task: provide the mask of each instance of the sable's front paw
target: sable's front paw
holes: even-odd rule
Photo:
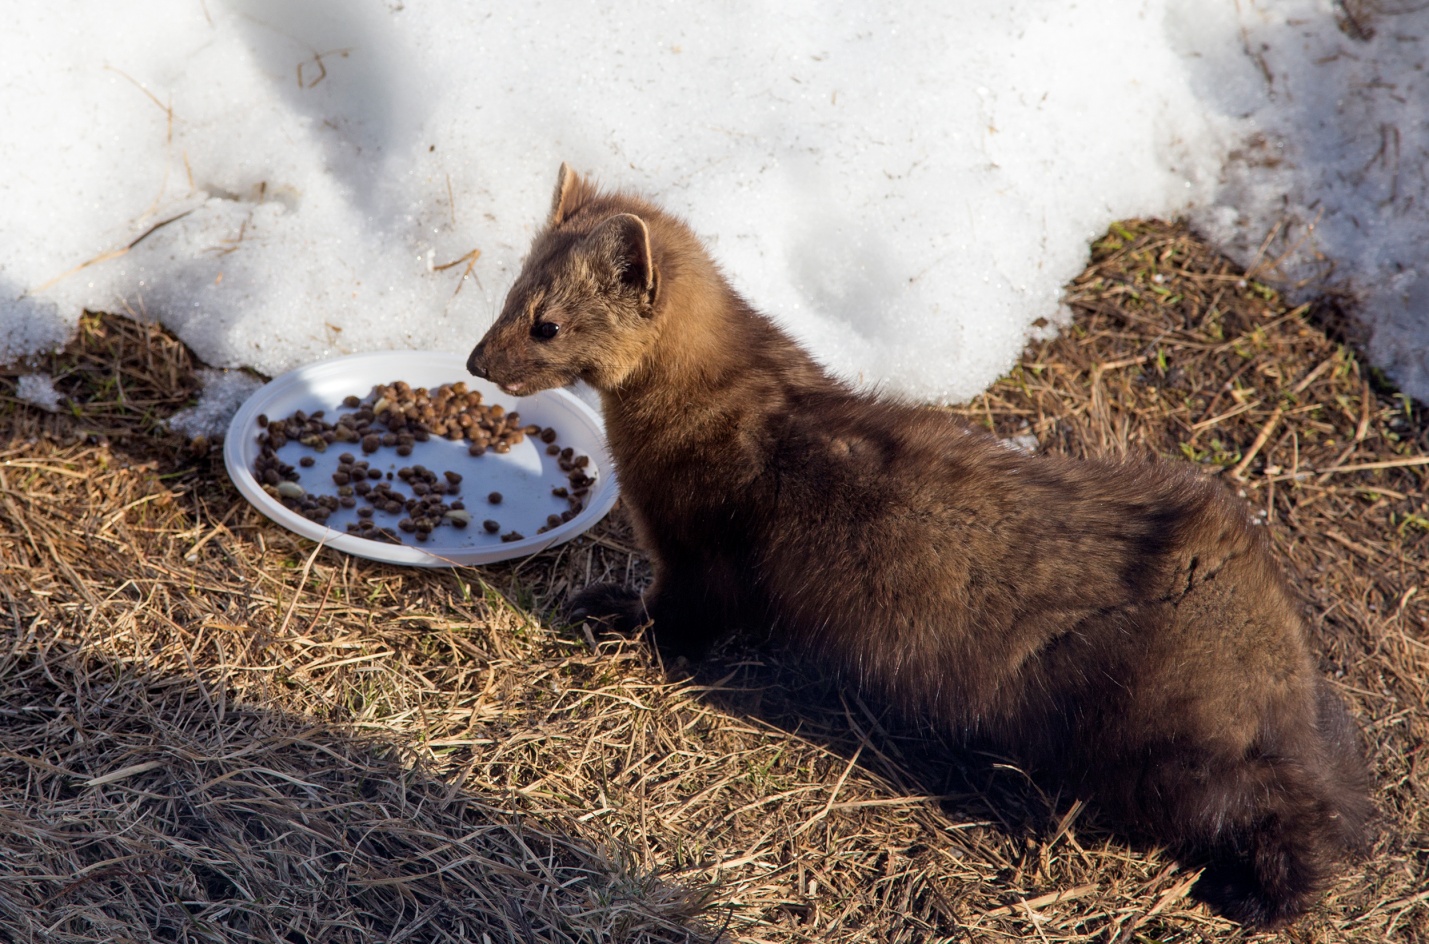
[[[632,633],[649,621],[641,595],[620,585],[612,584],[596,584],[588,587],[573,595],[567,606],[567,616],[573,622],[586,622],[597,623],[609,630],[624,634]]]

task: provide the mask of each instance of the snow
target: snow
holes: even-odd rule
[[[684,5],[638,0],[615,6],[536,0],[517,6],[442,0],[405,5],[395,0],[118,0],[93,18],[56,4],[18,4],[0,40],[0,363],[62,345],[85,307],[162,320],[214,368],[249,367],[269,375],[345,352],[414,348],[467,352],[490,322],[548,205],[558,163],[654,197],[692,222],[742,293],[787,326],[839,374],[920,399],[955,401],[973,396],[1012,364],[1028,338],[1061,323],[1060,288],[1085,265],[1088,243],[1119,217],[1188,213],[1229,252],[1311,289],[1326,281],[1360,298],[1375,358],[1413,395],[1429,401],[1429,280],[1418,277],[1428,230],[1424,45],[1429,7],[1379,13],[1367,41],[1347,35],[1330,0],[1024,0],[877,5],[844,1]],[[1272,229],[1285,237],[1268,259],[1256,255]],[[238,395],[219,384],[214,404]]]
[[[61,396],[55,387],[53,378],[47,374],[21,374],[17,380],[16,396],[20,400],[50,412],[58,412],[61,407]]]
[[[243,371],[205,368],[197,372],[202,385],[197,404],[173,415],[168,421],[169,428],[192,439],[202,436],[212,439],[220,438],[241,406],[262,384],[260,380]]]

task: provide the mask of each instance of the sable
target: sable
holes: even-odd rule
[[[1305,911],[1323,889],[1338,858],[1363,848],[1371,806],[1358,730],[1315,666],[1298,610],[1261,531],[1221,485],[1182,465],[1026,456],[948,414],[858,392],[829,376],[804,350],[733,291],[688,226],[638,196],[599,190],[562,165],[550,215],[492,328],[473,350],[467,367],[516,395],[583,380],[599,391],[622,493],[656,577],[643,596],[613,584],[587,587],[572,600],[572,613],[627,632],[649,623],[656,642],[670,653],[699,656],[723,633],[744,629],[792,646],[878,696],[949,731],[986,737],[1039,773],[1056,776],[1096,802],[1130,832],[1151,835],[1206,868],[1200,895],[1243,923],[1274,927]]]

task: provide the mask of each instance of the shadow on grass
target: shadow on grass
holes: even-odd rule
[[[151,676],[74,647],[17,618],[0,635],[0,939],[16,941],[183,940],[322,942],[421,941],[472,942],[693,942],[716,937],[699,919],[705,894],[640,873],[612,851],[427,774],[393,744],[286,713],[233,705],[220,688],[193,677]]]

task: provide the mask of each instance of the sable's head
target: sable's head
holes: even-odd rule
[[[501,315],[471,353],[466,366],[472,374],[490,380],[508,393],[524,395],[583,379],[599,390],[613,390],[639,365],[656,331],[654,320],[660,280],[652,252],[649,228],[640,215],[623,211],[626,205],[640,208],[636,202],[600,194],[562,164],[547,226],[536,240],[505,301]]]

